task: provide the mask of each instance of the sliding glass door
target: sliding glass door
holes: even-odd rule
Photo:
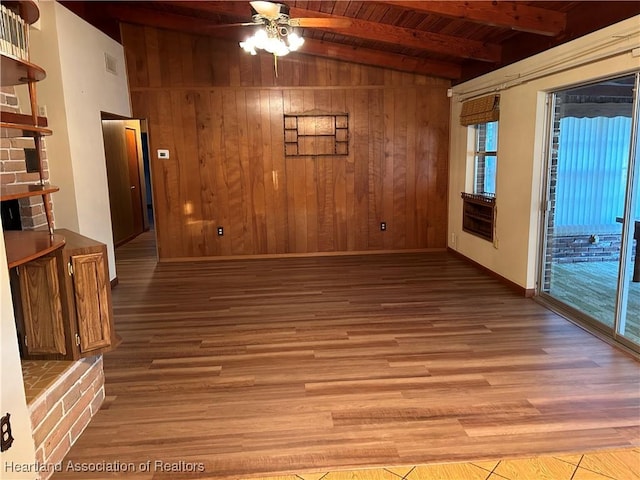
[[[561,308],[577,320],[588,323],[633,348],[640,347],[640,259],[637,254],[640,232],[639,167],[637,126],[638,122],[637,93],[638,73],[555,92],[552,96],[552,114],[548,164],[543,248],[539,284],[540,296]]]
[[[622,220],[623,226],[621,264],[624,274],[619,276],[616,334],[640,346],[640,158],[640,136],[639,132],[640,114],[640,100],[636,96],[632,137],[633,141],[630,154],[631,158],[628,179],[626,206]],[[635,92],[640,92],[640,73],[635,78]]]

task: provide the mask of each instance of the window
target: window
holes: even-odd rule
[[[496,190],[497,150],[498,128],[498,120],[493,122],[481,123],[474,125],[475,133],[475,158],[474,193],[482,195],[495,196]]]
[[[473,151],[473,158],[468,154],[467,173],[473,175],[473,193],[462,192],[463,204],[463,230],[488,241],[494,241],[496,193],[497,149],[500,95],[494,94],[463,102],[460,117],[460,125],[468,127],[469,151]]]

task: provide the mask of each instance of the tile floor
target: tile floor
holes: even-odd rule
[[[36,361],[22,360],[22,365],[23,377],[25,388],[25,393],[28,404],[32,403],[36,398],[58,379],[60,375],[70,367],[74,363],[67,361],[44,361],[40,360]]]
[[[418,466],[392,467],[373,469],[316,473],[303,473],[296,475],[287,475],[261,478],[260,480],[430,480],[609,480],[633,480],[640,479],[640,447],[572,455],[546,456],[531,458],[473,462],[469,463],[438,464]]]

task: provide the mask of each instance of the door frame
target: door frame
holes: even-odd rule
[[[629,159],[627,167],[627,178],[626,191],[623,215],[623,227],[621,241],[621,249],[619,269],[622,273],[618,278],[617,294],[615,306],[614,331],[614,339],[628,341],[620,332],[623,324],[626,320],[628,304],[628,280],[629,270],[626,263],[631,259],[632,246],[634,237],[636,219],[634,218],[632,209],[634,202],[640,202],[640,179],[636,182],[635,174],[640,174],[640,163],[637,148],[639,140],[640,130],[639,126],[640,120],[640,71],[635,73],[634,94],[630,140]]]
[[[136,122],[140,131],[136,136],[137,149],[139,153],[138,156],[139,188],[142,205],[143,232],[149,230],[151,224],[146,200],[148,195],[146,189],[148,183],[152,190],[149,195],[152,205],[152,210],[154,210],[154,205],[153,184],[150,177],[147,180],[147,173],[144,168],[143,161],[143,154],[142,150],[143,146],[141,139],[141,131],[148,123],[146,119],[140,118],[127,117],[102,111],[101,114],[101,121],[110,120],[116,120],[126,122]],[[114,237],[114,247],[117,247],[133,239],[137,234],[116,242]],[[128,128],[125,123],[124,128]],[[109,208],[114,208],[111,204]],[[113,235],[113,225],[112,227],[112,237]],[[157,244],[156,246],[156,254],[157,252]],[[109,159],[104,160],[108,162]]]

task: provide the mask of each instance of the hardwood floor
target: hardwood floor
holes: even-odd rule
[[[115,474],[65,471],[53,479],[128,478],[143,479],[234,478],[393,465],[408,465],[571,453],[640,445],[640,363],[530,300],[520,297],[474,267],[446,253],[326,257],[156,264],[150,234],[145,234],[117,250],[119,286],[113,292],[116,327],[124,341],[116,351],[105,355],[106,403],[71,450],[65,462],[151,463],[151,473]],[[156,461],[173,463],[178,471],[201,463],[205,471],[199,475],[153,470]]]

